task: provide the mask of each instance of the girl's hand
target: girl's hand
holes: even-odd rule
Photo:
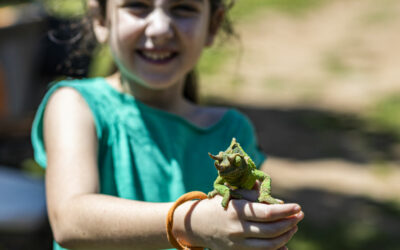
[[[212,199],[208,199],[198,202],[188,210],[184,223],[184,231],[178,232],[180,239],[193,246],[201,246],[213,249],[281,249],[285,249],[285,245],[291,238],[297,230],[297,223],[303,219],[304,215],[299,205],[295,204],[279,204],[271,205],[260,203],[255,203],[240,199],[235,199],[231,200],[226,211],[221,205],[222,196],[217,196]]]

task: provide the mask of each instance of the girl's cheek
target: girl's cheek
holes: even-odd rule
[[[143,29],[145,25],[145,20],[128,14],[121,13],[116,25],[117,27],[117,34],[116,34],[120,39],[125,40],[129,40],[133,38],[137,38],[143,31]]]
[[[205,28],[205,24],[202,22],[194,20],[184,20],[186,21],[177,22],[177,27],[180,32],[188,39],[193,40],[200,42],[201,39],[206,36],[207,29]]]

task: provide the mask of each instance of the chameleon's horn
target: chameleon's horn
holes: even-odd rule
[[[214,160],[218,161],[222,161],[222,159],[223,161],[222,156],[218,155],[213,155],[210,153],[208,153],[210,157]]]
[[[217,170],[219,171],[223,170],[222,169],[218,161],[215,161],[214,164]]]

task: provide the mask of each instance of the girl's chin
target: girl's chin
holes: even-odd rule
[[[165,89],[173,85],[178,82],[179,82],[179,78],[175,77],[171,75],[161,74],[135,74],[131,72],[126,71],[124,72],[120,71],[122,74],[123,78],[141,85],[144,86],[154,89]]]
[[[144,81],[144,86],[150,89],[155,90],[164,90],[169,88],[173,86],[176,82],[167,81],[163,81],[147,80],[148,81]]]
[[[144,84],[155,89],[164,89],[172,86],[180,82],[184,77],[184,75],[181,75],[171,74],[171,72],[163,73],[150,73],[146,74],[146,72],[138,72],[137,77],[138,78],[142,80],[138,82]]]
[[[175,79],[171,77],[165,77],[159,76],[161,77],[155,77],[154,75],[149,77],[143,76],[141,76],[139,81],[134,81],[150,89],[159,90],[167,89],[180,82],[179,79]]]

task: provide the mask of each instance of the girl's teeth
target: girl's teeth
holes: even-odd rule
[[[171,57],[172,53],[170,52],[156,52],[158,53],[152,52],[143,52],[144,56],[152,60],[161,60]]]

